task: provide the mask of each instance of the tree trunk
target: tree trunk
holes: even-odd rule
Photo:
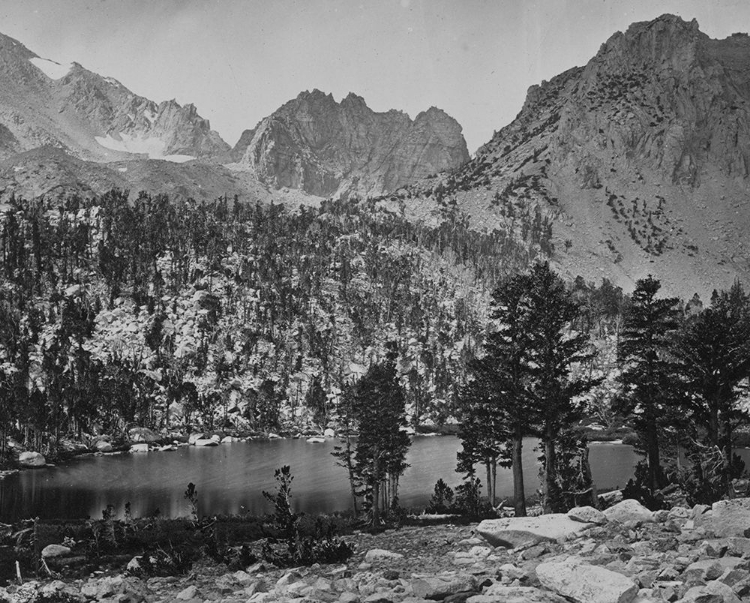
[[[648,462],[649,482],[649,486],[652,492],[656,492],[661,486],[661,477],[660,456],[657,427],[655,421],[651,421],[647,427],[646,440],[646,450]]]
[[[515,436],[512,443],[512,465],[514,489],[514,505],[516,517],[525,517],[527,513],[525,501],[524,480],[522,462],[522,439],[519,435],[521,426],[517,426]]]
[[[488,498],[494,507],[494,501],[492,485],[491,462],[490,458],[486,458],[485,460],[486,478]]]
[[[346,448],[346,466],[348,473],[350,487],[353,504],[353,510],[355,518],[358,515],[356,490],[354,468],[352,462],[352,454],[350,436],[348,430],[348,425],[347,423]]]
[[[494,460],[492,467],[492,491],[491,489],[492,497],[492,505],[494,509],[496,502],[496,494],[497,472],[497,459]]]
[[[544,501],[543,512],[546,514],[554,512],[552,496],[555,491],[555,473],[556,453],[552,425],[548,424],[545,430],[544,453],[545,451],[544,483],[543,487],[544,497]]]
[[[372,507],[372,526],[376,528],[379,526],[380,520],[380,509],[379,505],[380,503],[379,499],[380,495],[380,471],[379,464],[380,466],[379,452],[376,450],[374,455],[373,464]]]
[[[723,422],[723,427],[721,437],[721,450],[723,454],[722,479],[725,493],[729,499],[734,498],[734,492],[732,486],[731,468],[733,451],[732,442],[732,427],[730,419],[726,418]]]

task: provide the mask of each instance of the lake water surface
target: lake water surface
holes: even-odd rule
[[[274,469],[290,464],[294,478],[292,489],[294,510],[312,513],[349,509],[351,504],[346,470],[336,465],[331,453],[337,441],[331,440],[318,444],[291,439],[281,440],[240,442],[213,447],[184,447],[175,451],[83,457],[57,467],[25,471],[0,481],[0,523],[25,518],[99,518],[108,504],[113,504],[120,518],[128,501],[134,517],[150,515],[158,509],[163,517],[189,516],[190,508],[183,495],[189,481],[196,484],[199,497],[199,512],[206,515],[248,512],[259,515],[269,512],[271,507],[262,496],[262,491],[275,492]],[[429,501],[436,481],[441,478],[452,487],[461,483],[462,476],[455,473],[456,455],[461,442],[454,436],[413,438],[407,460],[410,466],[401,480],[401,504],[406,507],[424,506]],[[630,446],[619,444],[595,444],[590,446],[590,458],[594,480],[598,488],[622,487],[632,475],[634,466],[639,457]],[[532,494],[539,486],[535,441],[527,440],[524,447],[524,467],[527,493]],[[498,469],[498,497],[512,496],[512,478],[510,469]]]

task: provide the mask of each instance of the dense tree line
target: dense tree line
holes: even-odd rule
[[[337,401],[344,387],[386,356],[386,343],[394,340],[398,349],[397,371],[412,422],[445,420],[452,412],[465,360],[478,343],[490,284],[532,262],[540,250],[503,232],[473,233],[458,214],[434,227],[413,223],[370,202],[324,202],[321,207],[297,209],[222,199],[207,204],[142,194],[130,202],[126,192],[113,191],[98,198],[12,199],[2,210],[0,240],[0,428],[40,450],[51,450],[65,433],[118,432],[134,424],[163,429],[176,422],[201,423],[211,429],[238,416],[252,429],[282,429],[293,424],[319,427],[336,418]]]
[[[458,469],[473,481],[477,465],[485,466],[489,500],[495,505],[495,478],[497,465],[513,468],[515,514],[527,514],[521,454],[524,438],[538,437],[542,474],[541,501],[546,512],[565,510],[593,492],[581,419],[594,416],[590,392],[606,378],[593,370],[597,360],[591,335],[600,336],[613,329],[616,355],[614,390],[610,400],[612,411],[638,434],[638,446],[644,455],[628,492],[655,507],[664,503],[663,490],[672,483],[692,502],[710,502],[733,494],[732,482],[742,474],[743,464],[733,452],[735,430],[749,422],[745,397],[750,376],[750,299],[738,282],[728,291],[715,292],[707,309],[695,298],[686,306],[677,299],[659,296],[660,282],[651,276],[638,281],[634,292],[626,297],[607,282],[592,288],[580,279],[567,285],[545,264],[536,264],[531,270],[503,279],[492,293],[487,335],[468,365],[468,377],[460,399],[462,449],[458,455]]]

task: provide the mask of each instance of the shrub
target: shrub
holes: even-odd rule
[[[428,513],[441,514],[448,513],[453,505],[454,497],[454,491],[440,478],[435,485],[433,495],[426,510]]]
[[[152,551],[144,553],[139,559],[139,567],[134,570],[130,570],[130,573],[146,577],[183,575],[188,573],[197,554],[194,548],[187,546],[174,547],[171,543],[167,548],[160,547]]]
[[[454,510],[462,514],[470,517],[477,518],[482,514],[482,505],[480,497],[481,487],[481,479],[470,477],[465,482],[456,487],[456,500]]]
[[[281,567],[292,567],[302,565],[312,565],[316,563],[334,563],[346,561],[353,553],[352,547],[347,543],[335,537],[335,523],[317,517],[311,528],[308,521],[303,521],[304,516],[293,513],[291,509],[291,483],[293,479],[289,465],[275,471],[275,478],[278,484],[276,495],[264,491],[263,496],[274,504],[274,513],[272,517],[272,524],[275,534],[268,537],[262,548],[262,555],[265,560]]]

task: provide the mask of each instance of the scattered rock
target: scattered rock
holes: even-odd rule
[[[616,521],[623,524],[630,521],[647,523],[648,522],[654,522],[653,513],[639,502],[633,499],[626,499],[605,510],[604,514],[609,521]]]
[[[411,585],[414,595],[422,599],[441,600],[450,595],[464,591],[474,591],[477,587],[477,582],[474,576],[466,574],[457,574],[455,575],[442,575],[419,578],[411,581]]]
[[[568,603],[565,599],[553,593],[542,591],[536,588],[531,587],[509,586],[494,584],[487,589],[484,594],[470,597],[467,599],[467,603]]]
[[[197,432],[195,433],[191,433],[188,438],[188,441],[189,445],[195,445],[196,441],[206,439],[205,434],[201,432]]]
[[[25,452],[21,452],[18,461],[19,465],[30,468],[37,467],[42,467],[46,465],[46,460],[44,456],[40,453],[36,452],[27,451]]]
[[[213,439],[198,439],[193,443],[197,447],[205,447],[218,446],[220,441]]]
[[[103,440],[97,440],[94,444],[94,449],[98,452],[103,452],[101,453],[109,452],[113,451],[113,446],[109,441]]]
[[[613,491],[601,494],[598,497],[601,502],[606,507],[613,505],[622,501],[623,497],[622,491],[618,490]]]
[[[714,503],[710,512],[696,513],[694,508],[694,527],[701,527],[712,532],[718,537],[745,536],[745,531],[750,525],[750,498],[742,498],[738,499],[725,500]]]
[[[400,559],[404,556],[401,554],[382,549],[371,549],[366,553],[365,558],[365,562],[370,563],[374,561],[384,560],[391,559]]]
[[[535,517],[494,519],[482,521],[477,528],[477,532],[487,540],[492,546],[501,546],[509,548],[527,548],[543,542],[563,541],[580,533],[593,525],[573,520],[565,514],[551,514]]]
[[[602,567],[592,565],[574,559],[563,562],[548,562],[540,564],[536,569],[537,577],[543,585],[560,595],[580,603],[630,603],[638,593],[638,585],[626,576]]]
[[[65,556],[71,554],[71,550],[69,547],[58,544],[49,544],[42,550],[41,554],[43,558],[52,558]]]
[[[607,516],[602,511],[590,506],[584,506],[582,507],[576,507],[568,511],[567,515],[572,519],[584,523],[590,523],[598,525],[603,525],[607,523]]]
[[[160,436],[149,428],[141,427],[135,427],[128,430],[129,440],[136,443],[141,442],[151,443],[160,440]]]
[[[196,598],[198,591],[196,585],[190,585],[176,595],[176,599],[185,601],[190,600]]]

